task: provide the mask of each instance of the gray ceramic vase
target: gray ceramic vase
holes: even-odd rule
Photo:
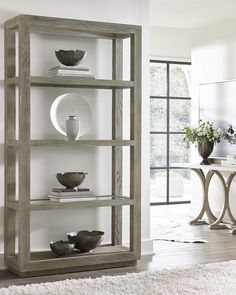
[[[77,116],[68,116],[68,119],[66,121],[66,130],[67,138],[70,140],[74,140],[78,139],[79,135],[79,132],[80,124],[78,119]]]

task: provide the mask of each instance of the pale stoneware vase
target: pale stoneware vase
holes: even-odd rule
[[[68,140],[74,140],[78,139],[79,135],[79,130],[80,124],[78,119],[77,116],[68,116],[68,119],[66,121],[66,132]]]

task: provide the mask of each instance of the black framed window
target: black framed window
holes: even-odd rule
[[[156,205],[186,203],[190,202],[189,192],[190,188],[190,179],[191,175],[189,170],[172,168],[171,163],[190,161],[190,151],[185,149],[183,145],[183,139],[184,135],[183,128],[191,125],[191,98],[190,94],[191,72],[191,62],[166,61],[158,60],[150,60],[150,194],[150,199],[151,205]]]

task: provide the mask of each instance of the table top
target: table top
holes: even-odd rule
[[[185,168],[196,169],[209,170],[213,170],[229,172],[236,172],[236,165],[234,166],[223,166],[220,164],[202,165],[201,165],[198,163],[173,163],[172,165],[171,163],[171,168]]]

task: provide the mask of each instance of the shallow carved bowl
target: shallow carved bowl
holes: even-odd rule
[[[75,248],[79,249],[82,252],[88,252],[96,248],[101,242],[103,238],[104,232],[102,231],[97,231],[95,230],[91,231],[83,230],[83,231],[68,233],[67,235],[69,242],[75,243]]]
[[[83,172],[67,172],[63,173],[58,173],[57,172],[56,177],[60,184],[61,184],[67,188],[70,189],[78,187],[84,180],[87,173]]]
[[[51,249],[56,255],[61,256],[69,255],[74,249],[74,243],[72,243],[69,241],[65,241],[59,240],[61,241],[51,242],[50,243],[50,247]]]
[[[63,49],[56,51],[55,52],[57,58],[63,65],[68,66],[77,66],[83,59],[86,55],[86,51],[80,50],[61,50]]]

